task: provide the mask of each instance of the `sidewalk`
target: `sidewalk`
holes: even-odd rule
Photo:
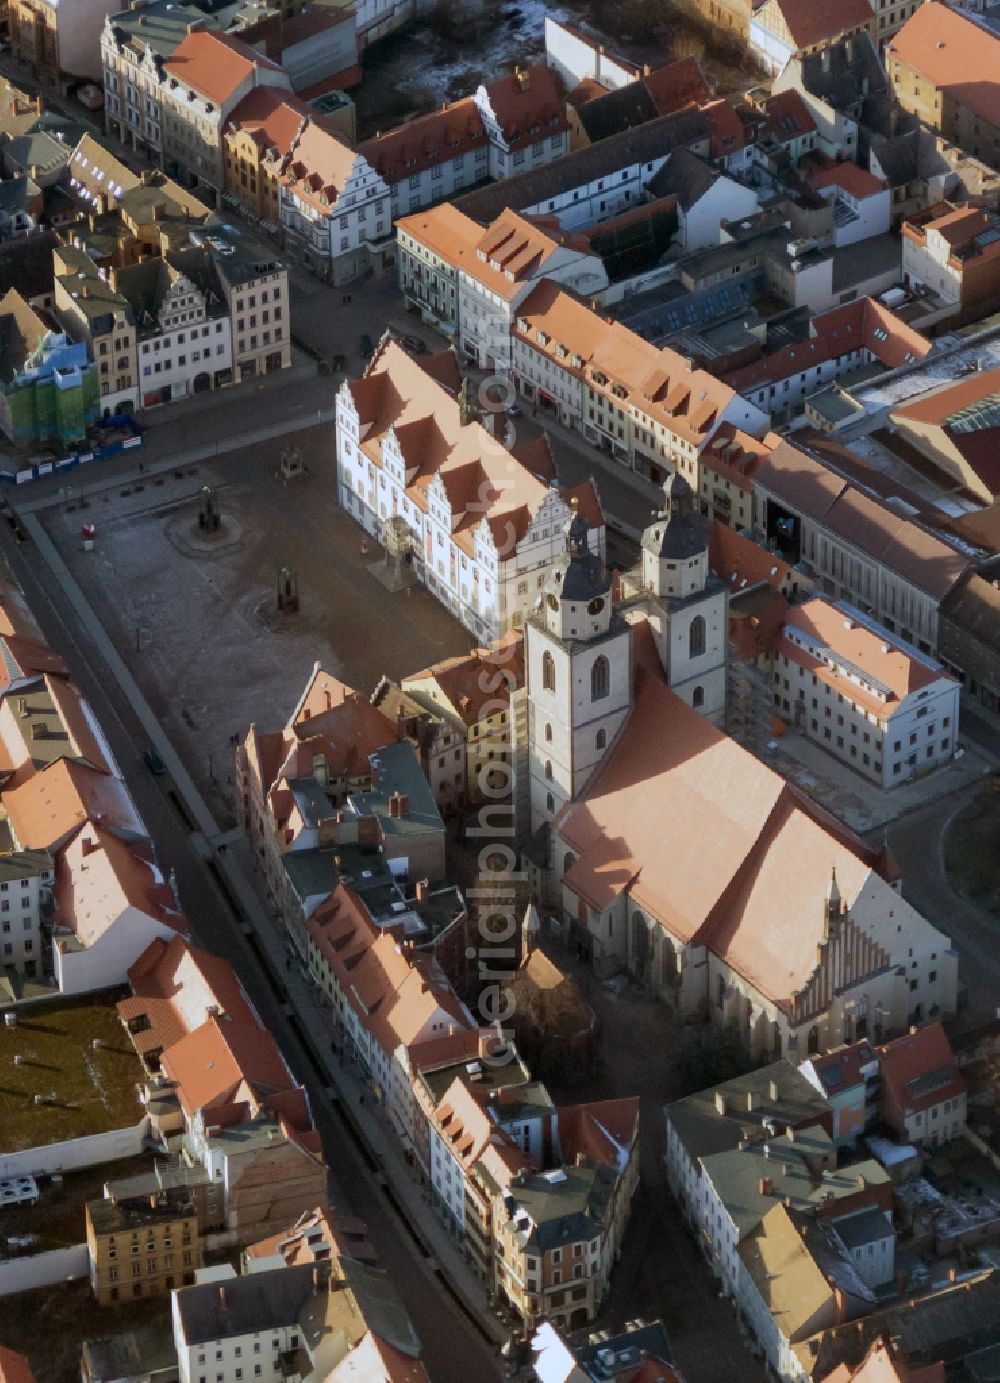
[[[395,1209],[404,1218],[461,1304],[495,1343],[502,1343],[508,1336],[489,1311],[485,1289],[450,1238],[409,1171],[394,1139],[387,1136],[376,1110],[360,1100],[366,1089],[355,1070],[333,1058],[326,1036],[332,1032],[328,1014],[319,1000],[317,988],[296,960],[287,972],[284,962],[288,946],[283,930],[266,908],[231,845],[232,831],[221,831],[211,811],[141,693],[139,687],[35,514],[24,514],[23,523],[79,620],[99,649],[109,672],[129,701],[151,744],[160,756],[200,836],[201,853],[213,859],[275,973],[282,975],[294,1010],[305,1019],[299,1029],[340,1101],[343,1116],[354,1128],[375,1164],[380,1167],[387,1192]],[[324,1041],[317,1047],[310,1034],[323,1033]]]

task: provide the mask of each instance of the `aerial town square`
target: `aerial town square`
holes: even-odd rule
[[[0,1383],[1000,1383],[1000,0],[0,0]]]

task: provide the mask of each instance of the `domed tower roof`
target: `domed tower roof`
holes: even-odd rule
[[[565,599],[579,602],[588,601],[598,596],[607,595],[610,590],[611,582],[601,557],[590,550],[589,543],[589,524],[573,501],[574,515],[564,528],[566,543],[564,554],[554,565],[547,589]]]
[[[664,483],[664,506],[645,530],[642,541],[643,547],[661,558],[676,560],[688,559],[706,551],[708,546],[708,523],[695,509],[695,499],[689,484],[679,472],[673,472]]]

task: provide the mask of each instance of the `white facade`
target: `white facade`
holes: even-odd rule
[[[554,404],[559,422],[564,426],[581,430],[584,411],[585,386],[582,373],[583,361],[581,357],[567,355],[567,367],[562,365],[545,353],[534,349],[525,335],[515,331],[512,337],[511,369],[522,393],[533,399],[543,395]]]
[[[226,1336],[218,1339],[189,1344],[185,1340],[176,1305],[178,1292],[172,1293],[173,1329],[180,1383],[201,1383],[202,1379],[211,1378],[216,1383],[273,1383],[287,1383],[288,1374],[281,1357],[288,1351],[298,1349],[302,1341],[302,1331],[298,1324],[267,1327],[250,1334]]]
[[[14,854],[0,858],[0,966],[30,977],[42,975],[41,915],[43,906],[49,904],[54,876],[52,862],[47,856]]]
[[[583,602],[561,598],[549,582],[543,609],[525,624],[528,707],[529,765],[532,831],[551,819],[562,806],[582,791],[628,716],[632,702],[632,678],[629,631],[620,619],[613,621],[610,582],[605,592]],[[596,541],[590,543],[591,552],[598,553]]]
[[[559,245],[547,255],[532,274],[519,279],[515,290],[508,294],[497,291],[475,273],[463,268],[458,273],[458,339],[464,352],[482,368],[495,368],[506,373],[511,365],[511,330],[515,319],[517,306],[543,277],[559,283],[585,297],[601,293],[608,285],[607,275],[599,256]]]
[[[806,736],[884,789],[895,787],[952,760],[958,744],[960,684],[927,656],[903,649],[903,654],[932,675],[935,668],[939,676],[899,698],[878,676],[877,667],[859,667],[808,631],[796,626],[794,612],[784,632],[790,643],[834,673],[832,678],[821,678],[786,653],[774,656],[773,697],[776,712],[790,716]],[[846,604],[835,606],[839,619],[879,634],[879,626]],[[899,652],[899,644],[886,638],[881,647],[887,657]]]
[[[554,132],[542,126],[537,127],[532,144],[519,147],[512,147],[492,106],[488,86],[480,85],[473,98],[481,116],[489,144],[489,174],[495,181],[539,167],[569,152],[569,132],[567,128]]]
[[[160,115],[160,86],[162,75],[152,51],[146,47],[140,56],[128,42],[119,42],[109,18],[105,22],[101,37],[101,56],[105,102],[104,112],[105,128],[117,125],[123,141],[130,142],[133,148],[145,148],[158,159],[162,150]]]
[[[361,450],[359,417],[349,388],[344,384],[337,396],[337,455],[338,499],[344,510],[380,541],[388,518],[401,516],[413,534],[412,566],[419,579],[481,640],[494,639],[522,624],[533,606],[554,562],[563,550],[562,528],[572,514],[564,499],[554,489],[545,495],[527,527],[506,557],[500,554],[485,515],[475,529],[472,554],[453,535],[456,519],[440,474],[435,474],[426,489],[426,509],[407,493],[406,464],[392,429],[381,438],[379,467]],[[595,531],[603,551],[604,525]]]
[[[569,91],[586,77],[594,80],[610,90],[631,84],[640,74],[637,69],[622,63],[613,56],[606,53],[603,46],[591,42],[581,34],[565,27],[546,14],[544,33],[546,64],[557,72]]]
[[[391,242],[393,215],[391,193],[387,184],[361,156],[355,156],[347,177],[331,202],[324,193],[306,196],[300,184],[281,185],[279,195],[279,217],[290,253],[299,255],[312,270],[335,285],[353,280],[368,264],[372,254]]]
[[[679,238],[682,251],[688,252],[720,244],[721,237],[720,222],[724,219],[736,222],[759,212],[759,198],[754,190],[724,176],[718,178],[706,192],[689,208],[679,210]]]
[[[141,404],[143,408],[185,397],[191,393],[205,391],[232,380],[233,355],[231,318],[227,315],[209,316],[205,296],[182,274],[170,287],[160,307],[156,335],[144,339],[140,336],[137,344]]]
[[[890,189],[886,187],[863,197],[856,196],[846,188],[837,185],[821,189],[820,194],[826,199],[835,198],[833,242],[836,247],[853,244],[888,232],[891,226],[892,206]]]
[[[86,993],[126,984],[128,970],[155,939],[162,939],[169,943],[177,934],[177,928],[157,920],[133,906],[128,906],[116,917],[110,920],[100,933],[90,944],[83,946],[73,937],[60,937],[58,933],[53,937],[53,954],[55,979],[61,994],[69,995]]]

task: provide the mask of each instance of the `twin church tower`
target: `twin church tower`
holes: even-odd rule
[[[630,714],[634,700],[633,625],[647,620],[669,686],[685,701],[716,724],[721,724],[725,708],[727,626],[727,589],[708,572],[708,522],[696,511],[695,499],[686,480],[676,472],[664,484],[664,504],[642,536],[641,566],[622,577],[621,599],[612,603],[612,580],[599,553],[593,551],[590,527],[578,512],[566,527],[566,547],[525,627],[531,831],[537,831],[586,786]]]

